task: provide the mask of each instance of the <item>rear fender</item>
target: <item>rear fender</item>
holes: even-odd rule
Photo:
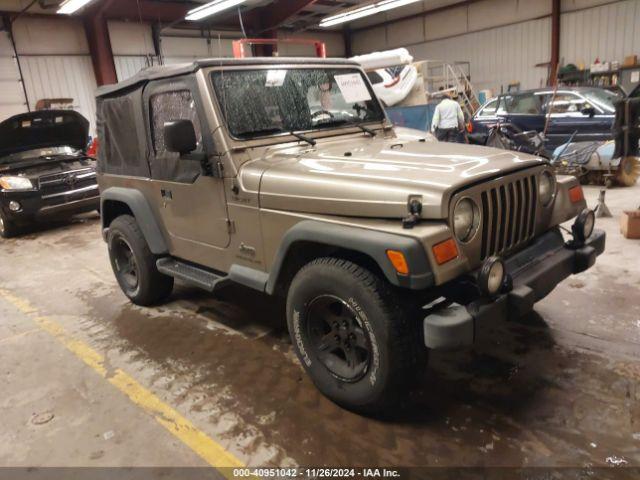
[[[138,190],[120,187],[110,187],[101,193],[101,212],[103,233],[107,231],[111,222],[114,218],[113,213],[119,211],[121,205],[125,205],[134,216],[143,234],[152,253],[158,255],[170,253],[165,239],[148,202],[142,193]]]

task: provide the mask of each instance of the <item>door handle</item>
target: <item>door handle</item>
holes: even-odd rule
[[[164,200],[172,200],[172,194],[171,190],[161,189],[161,195]]]

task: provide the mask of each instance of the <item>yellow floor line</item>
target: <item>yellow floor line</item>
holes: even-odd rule
[[[212,466],[218,468],[224,468],[219,473],[228,478],[233,478],[233,473],[229,467],[238,468],[243,468],[244,464],[231,453],[199,429],[179,413],[161,400],[121,369],[115,369],[109,372],[105,364],[105,358],[99,353],[83,342],[68,334],[61,325],[49,318],[38,314],[38,310],[25,300],[4,289],[0,289],[0,296],[14,306],[23,313],[32,317],[39,327],[50,334],[58,340],[70,351],[129,398],[132,402],[143,409],[154,417],[156,421]]]

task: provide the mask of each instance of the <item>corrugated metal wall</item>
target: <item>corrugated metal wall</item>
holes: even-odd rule
[[[640,0],[626,0],[573,12],[563,13],[561,17],[561,34],[560,57],[566,63],[583,63],[588,67],[598,56],[601,61],[623,60],[626,55],[635,54],[640,54]]]
[[[208,39],[200,37],[163,36],[161,39],[161,46],[163,58],[165,64],[172,64],[190,62],[198,58],[223,57],[229,57],[233,56],[232,47],[232,39],[214,38]]]
[[[472,83],[477,90],[490,89],[495,93],[499,92],[501,87],[520,80],[521,88],[535,88],[544,84],[547,76],[547,68],[534,65],[549,61],[551,26],[550,19],[540,19],[492,29],[419,44],[408,48],[416,59],[435,59],[449,62],[462,61],[470,62]]]
[[[547,68],[534,66],[550,61],[551,39],[551,0],[484,0],[429,15],[418,15],[383,26],[376,26],[354,33],[352,46],[355,54],[406,46],[418,60],[470,61],[472,81],[477,89],[490,89],[495,92],[515,81],[521,81],[521,88],[536,88],[547,79]],[[640,54],[640,0],[562,0],[561,29],[561,58],[566,63],[583,63],[588,66],[597,56],[602,60],[623,60],[625,55]]]
[[[39,17],[24,17],[17,20],[13,25],[14,36],[19,57],[30,107],[34,110],[38,100],[52,98],[73,98],[73,108],[85,116],[91,122],[91,133],[95,135],[95,100],[94,93],[97,86],[83,26],[78,20],[54,18],[50,19]]]
[[[118,81],[122,81],[129,78],[145,67],[158,64],[158,60],[155,54],[151,28],[149,24],[140,24],[142,23],[110,21],[108,26],[111,45]]]
[[[134,55],[130,56],[120,55],[114,55],[114,60],[118,81],[122,81],[128,79],[142,69],[155,63],[152,58],[149,58],[145,56]]]
[[[97,87],[91,59],[89,55],[73,56],[21,56],[21,62],[25,84],[31,108],[35,110],[35,104],[39,99],[50,98],[73,98],[73,109],[77,111],[90,120],[92,132],[95,133],[95,91]]]
[[[17,63],[8,33],[5,31],[0,31],[0,121],[19,113],[27,112],[27,108]]]

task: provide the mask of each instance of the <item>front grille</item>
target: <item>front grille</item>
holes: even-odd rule
[[[493,255],[497,255],[515,248],[532,238],[535,232],[535,223],[537,200],[537,191],[536,176],[530,175],[482,192],[481,196],[483,224],[482,233],[481,260]]]
[[[91,197],[96,195],[94,188],[97,183],[96,174],[93,168],[87,168],[67,172],[44,175],[39,178],[38,183],[41,196],[44,206],[57,206],[69,202]]]

